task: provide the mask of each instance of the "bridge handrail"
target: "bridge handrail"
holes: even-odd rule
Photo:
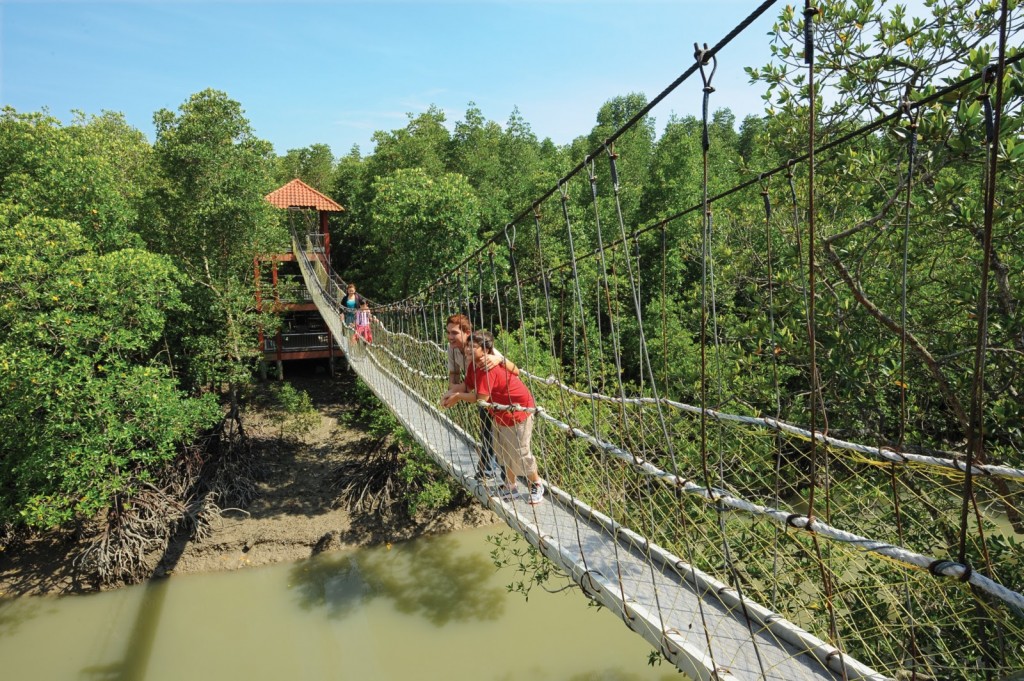
[[[948,458],[898,451],[892,448],[871,446],[844,440],[827,435],[819,431],[812,431],[777,419],[733,414],[709,408],[703,408],[665,398],[640,397],[636,398],[624,398],[580,391],[560,381],[555,376],[541,377],[520,368],[520,373],[533,380],[549,385],[554,385],[576,397],[618,404],[661,404],[682,411],[694,414],[704,413],[709,417],[723,422],[728,421],[760,426],[798,436],[806,440],[815,440],[839,449],[857,452],[880,458],[889,463],[907,464],[912,463],[952,469],[966,474],[968,468],[965,462],[960,461],[954,452],[930,450],[938,454],[945,454],[952,458]],[[970,468],[972,474],[1020,480],[1024,481],[1024,470],[1001,465],[973,464]]]
[[[778,419],[729,413],[711,408],[704,408],[665,398],[641,397],[617,397],[594,392],[585,392],[572,387],[553,376],[540,376],[520,367],[520,375],[532,381],[555,387],[575,397],[615,404],[662,405],[676,410],[698,415],[703,412],[710,418],[723,422],[732,422],[758,426],[792,435],[808,441],[814,440],[836,449],[855,452],[876,458],[887,463],[902,464],[912,464],[949,469],[962,473],[968,473],[968,464],[959,458],[957,453],[943,450],[923,449],[927,454],[898,450],[894,447],[865,445],[835,437],[818,430],[813,431]],[[1024,470],[1005,465],[973,463],[969,468],[972,475],[1024,481]],[[441,354],[447,351],[434,341],[418,339],[406,333],[393,331],[382,324],[382,328],[386,333],[403,337],[414,343],[431,346]],[[425,378],[447,379],[447,376],[433,376],[408,367]],[[396,360],[401,361],[397,356],[391,353]]]

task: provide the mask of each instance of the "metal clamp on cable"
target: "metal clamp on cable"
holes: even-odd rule
[[[928,567],[928,571],[935,576],[953,576],[947,575],[944,571],[948,568],[962,567],[964,571],[957,579],[963,583],[968,582],[973,574],[973,568],[969,565],[959,563],[949,560],[936,560],[931,562]]]
[[[998,66],[993,64],[985,67],[982,71],[982,81],[983,85],[982,92],[977,98],[983,105],[985,121],[986,137],[986,142],[989,146],[994,143],[995,133],[994,116],[990,93],[991,86],[997,79],[999,72]]]
[[[764,207],[766,216],[766,220],[770,222],[771,218],[771,204],[767,182],[766,182],[764,173],[760,173],[759,179],[761,186],[761,195],[763,199]]]
[[[804,41],[805,45],[804,58],[804,63],[812,65],[814,61],[814,43],[813,20],[820,12],[817,7],[812,6],[808,0],[805,5],[804,16]]]
[[[694,45],[694,56],[698,63],[701,76],[704,85],[703,90],[704,95],[702,108],[703,116],[702,149],[706,153],[710,147],[710,140],[708,126],[708,111],[710,94],[716,90],[711,83],[717,68],[717,59],[713,54],[709,54],[709,49],[706,42],[702,50],[696,42]],[[712,68],[710,74],[706,73],[705,66],[711,62]]]
[[[714,87],[711,85],[711,81],[717,69],[717,57],[711,53],[706,42],[703,48],[699,47],[698,43],[694,43],[694,57],[697,61],[704,86],[704,92],[709,94],[715,91]],[[710,75],[706,73],[704,68],[708,63],[712,64],[712,69]]]
[[[589,172],[588,174],[592,192],[592,196],[595,201],[597,198],[597,180],[594,161],[591,158],[588,163],[589,163]]]
[[[610,165],[610,169],[613,191],[617,194],[619,191],[619,183],[616,160],[619,156],[614,150],[614,142],[611,143],[611,147],[606,141],[603,146],[609,158]]]
[[[795,158],[787,161],[786,168],[787,169],[786,176],[789,185],[791,197],[792,205],[797,206],[797,198],[795,186],[793,167],[796,162]]]

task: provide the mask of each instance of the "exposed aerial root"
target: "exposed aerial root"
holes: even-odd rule
[[[385,446],[386,437],[375,442],[365,450],[364,457],[349,460],[336,469],[332,477],[332,487],[339,491],[339,505],[344,505],[349,511],[379,512],[385,517],[391,514],[398,498],[397,493],[399,482],[397,478],[402,468],[400,449],[394,442]]]
[[[258,471],[251,460],[249,443],[239,418],[228,416],[204,439],[183,449],[175,461],[164,469],[154,483],[139,482],[135,492],[118,497],[110,508],[95,539],[75,559],[75,566],[104,585],[138,582],[151,575],[152,569],[146,558],[155,551],[166,550],[173,537],[181,537],[188,541],[201,541],[211,535],[211,522],[220,516],[222,507],[245,506],[256,496]]]

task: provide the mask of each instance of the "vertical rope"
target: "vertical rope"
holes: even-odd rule
[[[818,13],[817,8],[811,6],[810,0],[805,0],[804,21],[805,42],[804,61],[808,66],[809,109],[808,128],[808,259],[807,266],[809,283],[807,333],[809,345],[809,352],[811,400],[809,417],[811,433],[817,433],[817,412],[820,401],[820,384],[817,371],[815,327],[816,282],[815,261],[816,238],[815,201],[815,142],[816,90],[814,76],[814,58],[813,19]],[[817,484],[817,437],[811,439],[811,476],[808,506],[808,517],[814,519],[815,491]]]
[[[613,355],[615,366],[615,378],[618,395],[622,400],[618,412],[620,427],[624,428],[625,410],[625,388],[622,377],[623,371],[617,324],[609,284],[608,266],[605,255],[598,200],[597,179],[593,160],[591,160],[588,176],[591,188],[591,195],[595,221],[595,234],[598,244],[597,250],[600,273],[608,316]]]
[[[707,44],[702,51],[695,42],[694,54],[703,82],[702,173],[702,222],[701,261],[702,265],[701,296],[700,352],[701,356],[700,405],[701,412],[700,425],[700,444],[701,462],[705,486],[709,491],[713,490],[708,463],[708,399],[707,395],[708,383],[707,356],[709,301],[709,263],[711,251],[711,213],[708,186],[709,169],[708,156],[710,141],[707,122],[710,95],[714,90],[710,83],[717,66],[717,60],[711,55],[707,54]],[[716,668],[711,640],[705,622],[705,635],[709,653]],[[710,75],[706,73],[704,67],[711,62],[713,67]],[[704,613],[701,609],[702,623],[704,620]],[[717,516],[721,521],[721,512]],[[716,511],[720,509],[716,503]]]
[[[816,242],[815,172],[816,168],[815,149],[816,136],[817,92],[815,80],[814,39],[813,22],[819,11],[809,0],[805,0],[804,17],[804,62],[807,66],[809,98],[808,143],[808,307],[807,333],[809,344],[809,352],[811,400],[809,419],[812,434],[811,443],[810,485],[808,503],[808,527],[812,524],[815,517],[815,492],[817,485],[819,449],[817,445],[817,419],[819,408],[824,418],[824,405],[817,365],[815,332],[816,328],[815,306],[816,302],[816,264],[815,260]],[[812,535],[816,555],[820,566],[829,618],[830,635],[834,643],[841,649],[835,612],[831,570],[825,565],[817,535]],[[829,483],[827,478],[830,473],[826,470],[826,518],[828,518],[828,495]],[[848,678],[844,665],[843,678]]]
[[[514,246],[514,238],[508,237],[508,226],[514,229],[514,225],[508,225],[506,229],[506,241],[509,246],[509,254],[517,296],[519,302],[521,319],[523,314],[522,288]],[[538,260],[543,280],[543,257],[540,233],[540,225],[541,215],[539,210],[535,205],[534,214]],[[573,526],[577,545],[584,546],[578,513],[573,513]],[[545,308],[549,322],[549,327],[553,339],[553,329],[550,325],[552,316],[551,312],[550,295],[546,280],[544,281]],[[572,420],[568,416],[569,411],[564,391],[559,391],[561,411],[566,422],[571,424]],[[586,574],[590,572],[588,558],[585,551],[581,551],[580,558]],[[567,490],[573,505],[579,499],[573,490]],[[521,322],[524,349],[526,346],[526,324]],[[559,379],[561,379],[561,360],[556,365]],[[535,423],[535,429],[540,423],[539,418]],[[556,525],[556,530],[561,529]]]
[[[579,312],[588,388],[590,392],[594,392],[594,385],[588,339],[585,322],[586,317],[583,304],[583,298],[581,290],[570,217],[568,210],[568,196],[564,186],[560,185],[561,193],[561,203],[563,215],[567,230],[568,242],[570,253],[575,294]],[[592,415],[595,433],[597,429],[598,419],[596,399],[591,398]],[[603,451],[600,456],[604,459]]]
[[[701,68],[701,74],[705,84],[703,104],[703,119],[705,123],[702,130],[702,217],[701,262],[702,267],[701,286],[700,355],[701,359],[700,380],[700,445],[702,469],[705,487],[713,489],[708,462],[708,414],[707,385],[708,381],[707,356],[709,303],[708,286],[708,263],[710,247],[710,204],[708,200],[708,160],[709,136],[707,128],[708,100],[710,93],[708,79],[703,70],[705,55],[695,42],[695,58]]]
[[[619,177],[616,161],[618,157],[613,147],[605,146],[609,160],[610,172],[617,218],[624,252],[627,271],[633,301],[638,333],[640,356],[640,374],[643,379],[644,366],[650,373],[651,390],[655,401],[660,431],[664,439],[662,443],[668,452],[668,456],[674,471],[680,470],[673,441],[669,433],[651,362],[648,353],[646,335],[643,324],[642,304],[639,277],[639,263],[635,274],[629,258],[628,243],[625,226],[625,221],[621,205]],[[661,597],[655,588],[656,604],[661,618]],[[650,563],[650,544],[645,549]],[[651,579],[654,584],[653,564],[651,570]],[[639,245],[637,241],[637,256],[639,261]],[[651,527],[656,526],[652,518]],[[653,508],[648,509],[653,515]],[[641,383],[641,395],[643,390]]]
[[[609,268],[606,259],[601,223],[601,216],[598,198],[597,178],[595,168],[595,161],[590,159],[588,177],[591,189],[591,202],[594,210],[595,230],[598,246],[597,252],[600,271],[601,284],[598,288],[604,292],[615,367],[615,377],[618,393],[621,400],[618,406],[619,429],[621,433],[626,434],[625,410],[626,406],[626,395],[623,380],[623,371],[615,310],[609,284]],[[618,543],[615,542],[615,562],[620,594],[625,601],[625,589],[618,550]],[[613,493],[609,475],[605,475],[605,492],[609,505],[622,496]],[[662,631],[665,627],[657,589],[654,589],[656,607]],[[639,463],[635,451],[631,451],[635,463]],[[613,174],[613,182],[617,185],[617,176]],[[600,315],[600,295],[597,314]],[[599,337],[604,335],[598,330]],[[653,583],[653,566],[652,568],[652,585]]]
[[[904,113],[907,117],[908,138],[905,211],[902,240],[900,371],[900,420],[898,426],[898,447],[901,452],[904,448],[908,416],[906,362],[908,311],[908,280],[909,238],[913,192],[913,183],[917,149],[918,111],[912,107],[910,99],[911,85],[908,84],[907,93],[902,105]],[[899,490],[897,482],[897,470],[895,466],[890,466],[890,488],[893,501],[898,541],[901,545],[905,545],[904,523]],[[915,621],[911,616],[909,624],[909,637],[907,653],[911,660],[911,674],[915,676],[920,663]],[[908,615],[913,612],[910,588],[909,575],[903,574],[904,598]]]
[[[497,274],[497,270],[495,262],[495,250],[492,244],[488,251],[492,277],[495,303],[498,322],[497,326],[503,330],[509,330],[511,326],[511,319],[507,319],[503,318],[502,310],[501,295]]]
[[[1008,16],[1008,0],[1002,0],[997,63],[989,66],[983,71],[981,100],[983,104],[986,126],[986,153],[984,183],[984,216],[981,278],[977,309],[977,330],[968,435],[967,458],[962,499],[959,547],[959,561],[967,565],[967,550],[968,508],[973,505],[987,573],[991,574],[991,560],[984,537],[984,525],[975,495],[973,481],[973,463],[985,463],[984,384],[988,344],[989,282],[993,256],[993,237],[995,204],[997,192],[999,144],[1002,116]],[[979,638],[990,644],[982,646],[982,653],[990,665],[996,661],[991,650],[991,637],[985,635],[985,619],[979,616]],[[990,93],[993,82],[996,87],[994,112]]]
[[[767,279],[769,326],[769,337],[768,348],[772,369],[772,380],[775,403],[775,420],[781,419],[781,393],[778,374],[778,358],[775,322],[774,299],[773,250],[771,224],[772,210],[768,187],[762,176],[761,194],[765,213],[765,236],[767,263]],[[781,482],[782,438],[780,433],[775,433],[773,506],[779,508],[781,499]],[[776,526],[773,530],[772,592],[770,604],[774,608],[778,598],[778,573],[780,528]]]
[[[661,286],[661,328],[663,359],[663,365],[662,369],[663,375],[664,392],[667,396],[669,392],[668,351],[667,308],[668,287],[667,289],[667,242],[666,225],[663,221],[660,226],[661,244],[662,277]]]
[[[961,515],[961,522],[959,546],[959,560],[963,563],[966,559],[967,523],[969,504],[974,503],[977,514],[977,505],[974,499],[972,465],[976,462],[984,462],[984,381],[988,339],[988,302],[989,276],[992,265],[994,211],[998,170],[999,136],[1003,103],[1003,86],[1006,60],[1007,0],[1003,0],[1000,24],[1000,35],[998,63],[986,68],[983,77],[984,87],[980,98],[984,105],[986,124],[986,163],[984,183],[984,206],[983,251],[980,288],[976,315],[978,323],[971,397],[966,467]],[[994,113],[992,108],[990,91],[992,83],[996,83],[996,100]]]

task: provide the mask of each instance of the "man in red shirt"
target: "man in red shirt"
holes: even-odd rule
[[[497,405],[532,409],[536,406],[533,396],[519,377],[509,369],[505,359],[487,369],[493,350],[493,336],[485,331],[476,331],[470,336],[466,350],[473,360],[467,363],[465,383],[446,395],[442,405],[448,408],[462,401],[473,402],[480,400]],[[536,505],[543,501],[546,486],[538,473],[536,459],[530,451],[530,446],[534,419],[532,411],[502,409],[492,406],[487,409],[494,421],[494,444],[496,457],[505,474],[505,482],[497,491],[498,496],[508,499],[517,498],[517,476],[524,476],[529,482],[528,504]]]

